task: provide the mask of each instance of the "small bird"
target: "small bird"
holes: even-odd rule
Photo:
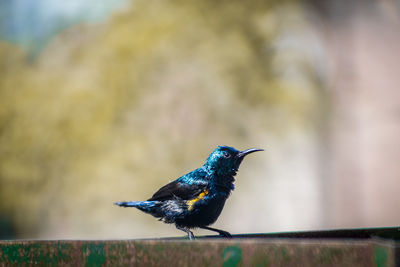
[[[161,221],[171,224],[175,224],[176,228],[185,232],[190,240],[195,238],[190,229],[197,228],[205,229],[219,233],[222,237],[231,237],[230,233],[225,231],[209,227],[208,226],[214,223],[219,216],[224,206],[226,200],[234,188],[234,178],[243,159],[248,154],[259,151],[263,151],[263,149],[254,148],[241,151],[229,146],[218,146],[208,157],[204,165],[193,171],[188,173],[160,188],[152,197],[145,201],[116,202],[115,204],[122,207],[134,207],[157,218]]]

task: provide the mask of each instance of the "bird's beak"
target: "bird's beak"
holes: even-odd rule
[[[237,155],[238,158],[242,158],[251,153],[259,151],[264,151],[264,149],[255,148],[251,148],[251,149],[244,150],[239,152]]]

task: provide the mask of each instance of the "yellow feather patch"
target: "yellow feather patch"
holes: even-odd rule
[[[188,210],[190,211],[194,208],[194,204],[198,201],[204,199],[205,196],[209,194],[208,190],[205,190],[201,193],[195,198],[187,201],[186,203],[188,206]]]

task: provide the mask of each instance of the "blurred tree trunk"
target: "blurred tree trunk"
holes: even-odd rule
[[[328,120],[329,162],[328,178],[325,183],[326,202],[324,206],[327,218],[326,227],[354,227],[398,225],[400,220],[400,195],[398,191],[400,180],[400,122],[400,54],[398,50],[400,42],[400,15],[399,4],[394,1],[355,1],[331,0],[323,1],[313,0],[308,2],[317,15],[314,24],[322,39],[326,48],[327,60],[327,90],[330,97],[330,120]]]

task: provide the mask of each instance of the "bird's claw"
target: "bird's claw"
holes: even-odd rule
[[[232,238],[232,236],[229,232],[223,231],[221,231],[219,232],[220,236],[227,238]]]

